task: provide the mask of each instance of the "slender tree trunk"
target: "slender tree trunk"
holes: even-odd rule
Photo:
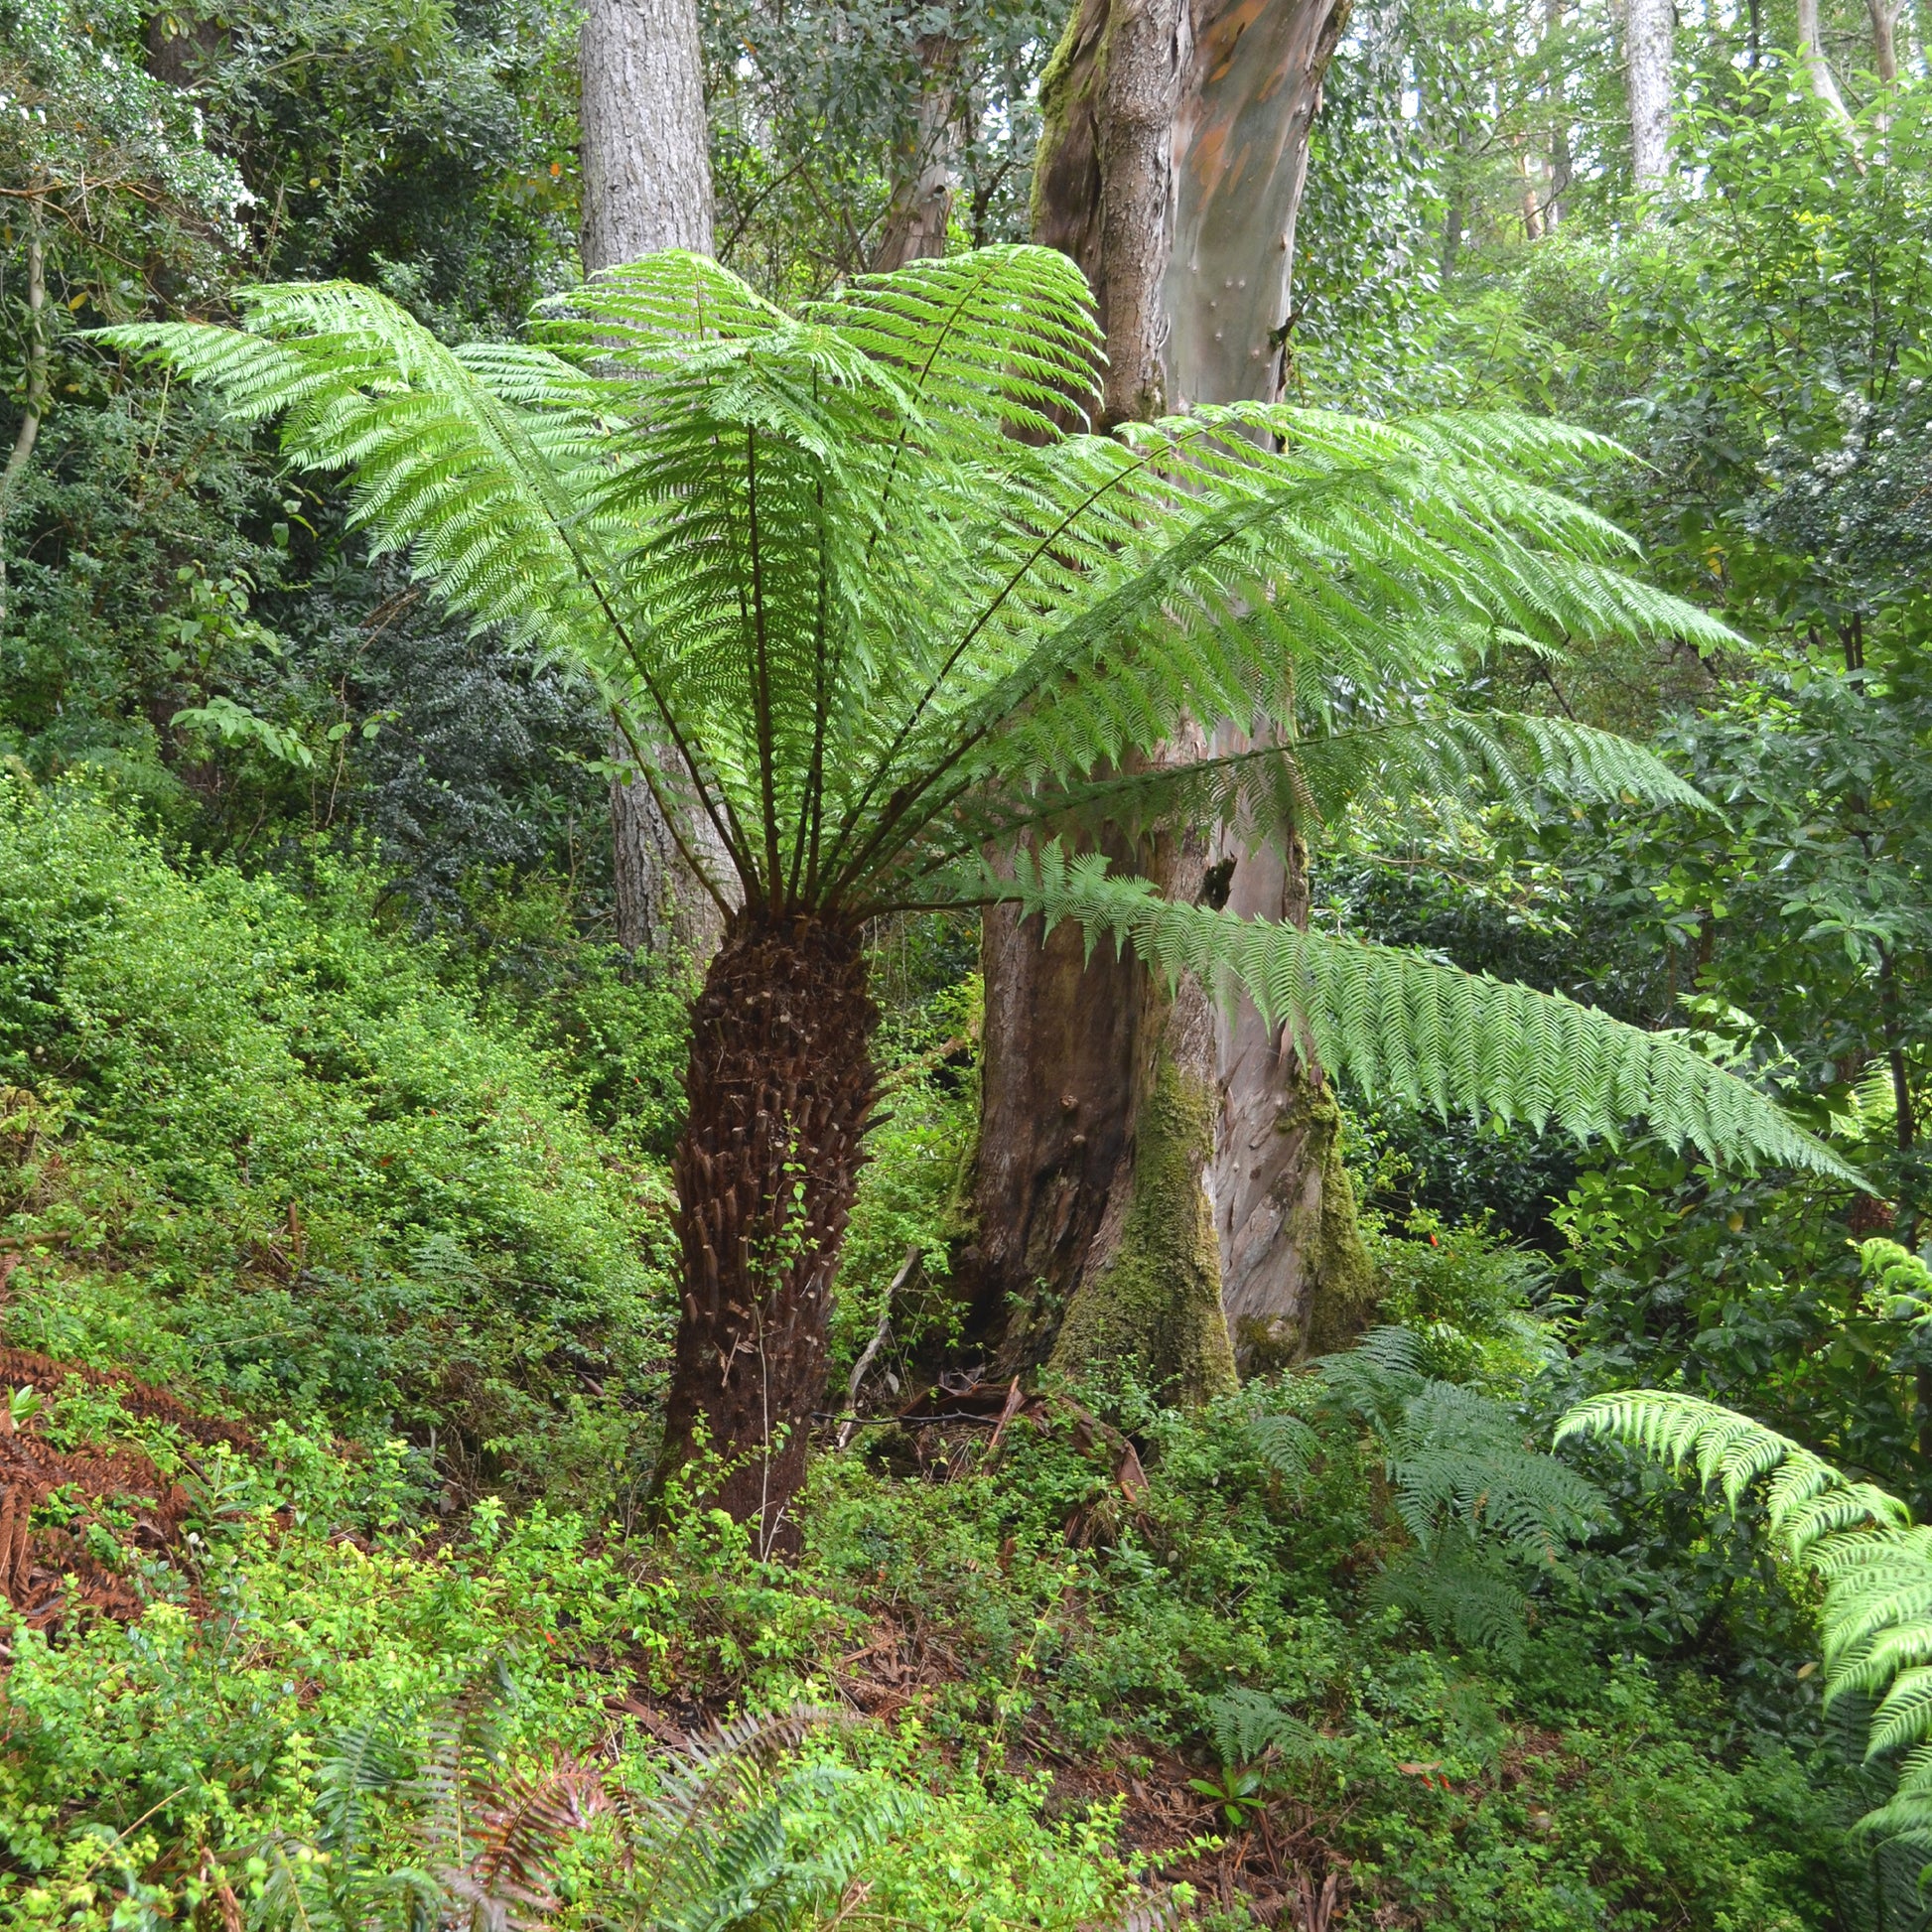
[[[1549,144],[1550,194],[1544,212],[1546,229],[1554,231],[1561,225],[1565,211],[1564,199],[1573,180],[1574,164],[1571,148],[1566,80],[1561,63],[1565,0],[1547,0],[1545,19],[1545,54],[1549,65],[1552,119]]]
[[[1312,1157],[1315,1172],[1264,1163],[1271,1179],[1306,1198],[1337,1171],[1283,1112],[1285,1070],[1278,1050],[1250,1051],[1259,1020],[1246,1006],[1231,1025],[1191,986],[1169,998],[1140,967],[1101,950],[1083,964],[1080,935],[1062,927],[1040,948],[1037,931],[997,910],[986,917],[987,1045],[976,1202],[981,1235],[968,1263],[982,1324],[1007,1311],[1000,1365],[1008,1371],[1047,1357],[1066,1369],[1126,1362],[1180,1395],[1209,1395],[1233,1376],[1224,1309],[1230,1248],[1215,1239],[1216,1213],[1245,1158],[1235,1150],[1271,1091],[1283,1141]],[[1081,0],[1041,83],[1044,130],[1035,171],[1035,237],[1073,256],[1094,284],[1110,359],[1103,408],[1108,422],[1197,403],[1276,397],[1281,385],[1295,225],[1321,77],[1346,15],[1336,0],[1290,0],[1262,9],[1216,0]],[[1281,1214],[1266,1237],[1253,1217],[1242,1273],[1271,1330],[1309,1331],[1306,1286],[1287,1249],[1308,1232],[1309,1217]],[[1112,854],[1185,898],[1242,870],[1204,834]],[[1257,908],[1282,917],[1288,905],[1256,887]],[[1353,1245],[1353,1203],[1335,1199]]]
[[[1896,85],[1899,72],[1896,46],[1896,35],[1903,8],[1889,0],[1867,0],[1867,9],[1873,37],[1874,70],[1881,84],[1888,88]]]
[[[1830,116],[1844,133],[1853,134],[1855,125],[1839,90],[1822,43],[1818,0],[1797,0],[1797,26],[1799,47],[1815,92]]]
[[[887,272],[918,258],[944,256],[953,203],[954,131],[959,109],[956,44],[945,36],[927,36],[917,44],[922,79],[914,121],[899,167],[873,265],[876,270]]]
[[[6,524],[16,490],[32,457],[49,400],[49,348],[45,317],[46,301],[45,252],[37,207],[29,205],[26,249],[27,287],[27,325],[26,380],[22,416],[0,480],[0,628],[5,626],[8,611]]]
[[[1672,72],[1674,49],[1674,0],[1628,0],[1625,55],[1627,99],[1631,131],[1633,185],[1638,196],[1654,196],[1666,186],[1672,117]]]
[[[585,272],[591,275],[672,246],[708,255],[713,247],[712,197],[697,11],[693,0],[589,0],[580,43],[583,203],[580,246]],[[618,940],[628,952],[681,950],[703,963],[720,942],[723,924],[713,899],[686,866],[649,790],[633,773],[611,785]],[[731,876],[705,826],[691,827],[693,848],[719,879]],[[627,749],[614,734],[611,756],[620,766],[628,765]]]
[[[696,1463],[686,1473],[698,1497],[751,1525],[759,1555],[786,1554],[797,1546],[791,1502],[803,1480],[809,1427],[824,1387],[829,1287],[860,1173],[862,1138],[876,1091],[870,1042],[877,1023],[859,934],[807,919],[773,922],[757,910],[735,914],[711,963],[694,1015],[687,1085],[688,1119],[673,1162],[684,1288],[659,1485],[690,1465],[701,1445],[717,1461]]]

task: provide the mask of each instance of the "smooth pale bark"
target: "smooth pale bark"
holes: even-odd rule
[[[580,42],[583,202],[580,246],[587,276],[673,246],[708,255],[713,247],[713,204],[697,11],[693,0],[589,0]],[[701,965],[718,948],[724,916],[681,856],[649,788],[634,773],[611,785],[617,939],[629,952],[685,952]],[[706,825],[692,824],[693,847],[718,879],[729,876]],[[627,749],[614,737],[612,760],[628,767]]]
[[[1639,196],[1655,195],[1666,186],[1672,117],[1672,73],[1675,18],[1673,0],[1628,0],[1626,19],[1626,90],[1631,131],[1633,184]]]
[[[945,36],[930,36],[918,43],[921,82],[913,126],[898,161],[894,190],[872,266],[884,273],[920,258],[944,256],[954,198],[954,132],[959,109],[956,45]]]
[[[981,1236],[968,1263],[983,1330],[1008,1311],[999,1360],[1007,1371],[1046,1358],[1067,1369],[1127,1364],[1180,1396],[1203,1396],[1232,1381],[1227,1296],[1233,1283],[1248,1353],[1291,1352],[1307,1339],[1323,1280],[1366,1274],[1331,1133],[1297,1133],[1309,1100],[1325,1101],[1317,1068],[1289,1051],[1244,1002],[1230,1020],[1188,986],[1173,996],[1104,949],[1083,964],[1081,936],[1063,927],[1040,946],[1038,930],[997,910],[986,917],[987,1044],[976,1201]],[[1109,359],[1102,410],[1109,423],[1199,403],[1275,397],[1280,389],[1297,213],[1320,83],[1346,11],[1335,0],[1081,0],[1042,82],[1043,135],[1035,171],[1035,237],[1073,256],[1095,286]],[[1247,909],[1280,918],[1297,912],[1286,875],[1205,834],[1113,853],[1184,899],[1229,883]],[[1294,1251],[1312,1228],[1328,1230],[1354,1259],[1349,1269],[1306,1267]]]
[[[1822,43],[1818,0],[1797,0],[1797,23],[1799,46],[1814,90],[1830,116],[1843,132],[1851,136],[1855,130],[1855,124],[1839,90]]]
[[[1874,70],[1880,82],[1888,87],[1895,85],[1898,78],[1898,65],[1896,47],[1897,28],[1903,12],[1902,5],[1891,4],[1891,0],[1867,0],[1867,10],[1873,37]]]

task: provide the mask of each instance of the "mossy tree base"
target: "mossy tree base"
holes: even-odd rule
[[[1215,1093],[1207,1080],[1187,1073],[1164,1052],[1138,1122],[1132,1173],[1112,1257],[1082,1285],[1066,1311],[1049,1364],[1072,1377],[1099,1370],[1131,1373],[1167,1401],[1194,1407],[1236,1387],[1235,1360],[1221,1304],[1218,1246],[1200,1175],[1213,1151]]]

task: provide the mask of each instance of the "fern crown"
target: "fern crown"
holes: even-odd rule
[[[355,517],[380,548],[404,549],[447,605],[569,658],[596,678],[694,867],[723,905],[856,922],[888,911],[1013,898],[1246,988],[1278,1017],[1306,1020],[1335,1072],[1471,1109],[1599,1129],[1640,1112],[1709,1153],[1836,1165],[1747,1087],[1585,1009],[1344,942],[1237,934],[1238,921],[1172,927],[1124,882],[1064,866],[1050,837],[1092,823],[1236,822],[1256,839],[1472,787],[1686,805],[1698,795],[1639,747],[1566,722],[1453,712],[1436,694],[1501,637],[1554,649],[1576,634],[1660,632],[1719,642],[1729,634],[1701,612],[1623,575],[1629,540],[1557,487],[1558,478],[1614,450],[1580,430],[1499,414],[1375,421],[1285,406],[1207,408],[1101,437],[1062,430],[1094,396],[1099,340],[1079,270],[1054,251],[1008,246],[913,265],[787,316],[713,262],[669,252],[610,273],[546,309],[527,344],[447,346],[379,293],[345,283],[257,288],[237,330],[183,323],[107,333],[210,385],[239,421],[278,419],[292,461],[349,477]],[[1235,749],[1132,768],[1191,720],[1232,720]],[[984,858],[1044,842],[1048,857],[1016,873]]]

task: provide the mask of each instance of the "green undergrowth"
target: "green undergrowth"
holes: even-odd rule
[[[588,1104],[604,1068],[528,1022],[454,949],[384,928],[377,878],[319,853],[301,889],[217,867],[186,875],[101,800],[72,786],[43,792],[10,780],[0,794],[0,1129],[6,1143],[0,1242],[17,1257],[2,1320],[7,1341],[69,1359],[123,1368],[222,1408],[316,1418],[350,1436],[438,1438],[447,1468],[521,1489],[625,1479],[636,1463],[669,1331],[665,1180],[649,1135],[594,1122]],[[622,1035],[624,989],[605,980],[603,1038]]]
[[[1549,1422],[1578,1390],[1538,1261],[1429,1211],[1368,1231],[1385,1325],[1349,1354],[1175,1411],[1128,1384],[1047,1391],[1058,1425],[957,1446],[941,1481],[891,1427],[816,1457],[795,1567],[759,1566],[728,1522],[676,1505],[654,1539],[636,1522],[672,1311],[663,1171],[676,1003],[586,956],[529,893],[481,893],[475,930],[428,943],[391,924],[372,875],[316,853],[283,882],[177,864],[95,795],[15,785],[0,795],[0,1246],[14,1262],[0,1315],[7,1342],[165,1383],[198,1406],[246,1418],[255,1449],[202,1450],[93,1386],[57,1388],[31,1427],[60,1448],[138,1446],[186,1489],[193,1514],[166,1555],[129,1508],[46,1505],[147,1602],[141,1618],[0,1631],[0,1926],[393,1930],[458,1913],[465,1877],[433,1845],[442,1744],[488,1708],[475,1808],[511,1789],[603,1794],[550,1832],[535,1918],[571,1925],[957,1928],[1108,1926],[1151,1904],[1227,1932],[1280,1923],[1292,1870],[1338,1877],[1333,1932],[1399,1927],[1445,1932],[1794,1932],[1870,1925],[1868,1863],[1840,1828],[1872,1803],[1819,1721],[1806,1614],[1741,1526],[1689,1528],[1675,1485],[1601,1453],[1588,1469],[1548,1455]],[[855,1213],[834,1336],[839,1377],[889,1315],[888,1365],[949,1333],[946,1258],[966,1227],[977,1019],[968,944],[952,932],[888,1023],[888,1106]],[[676,1859],[690,1912],[653,1902],[647,1802],[684,1776],[665,1739],[799,1706],[811,1712]],[[1261,1841],[1294,1848],[1266,1885],[1252,1877]],[[1123,1485],[1123,1435],[1146,1474]]]

